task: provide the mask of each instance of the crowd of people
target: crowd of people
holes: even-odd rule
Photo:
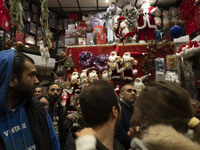
[[[68,111],[68,107],[61,105],[60,101],[62,90],[58,84],[50,82],[45,93],[42,86],[39,86],[39,81],[37,77],[37,71],[34,65],[34,61],[26,55],[16,50],[5,50],[0,52],[0,91],[1,95],[0,100],[0,150],[77,150],[155,150],[159,149],[166,150],[176,149],[187,150],[200,150],[200,122],[198,118],[194,117],[192,108],[191,99],[186,90],[181,87],[177,84],[169,81],[157,81],[146,83],[146,86],[138,96],[133,84],[125,84],[121,89],[119,98],[117,95],[112,84],[105,80],[99,80],[92,82],[73,98],[77,109],[72,113]]]

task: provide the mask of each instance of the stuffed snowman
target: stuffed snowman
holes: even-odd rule
[[[160,27],[161,25],[161,17],[160,19],[161,14],[162,14],[160,9],[158,7],[156,11],[155,10],[155,15],[154,20],[155,18],[155,24]]]
[[[171,21],[175,26],[178,22],[178,9],[176,7],[172,7],[169,9],[169,13],[171,16]]]
[[[138,37],[139,43],[145,43],[145,37],[147,33],[147,40],[150,41],[148,40],[153,40],[154,38],[154,31],[157,29],[154,18],[154,14],[157,8],[155,7],[150,6],[150,4],[149,0],[145,0],[142,5],[140,9],[141,9],[142,14],[139,16],[138,23],[138,31],[139,29]]]
[[[169,11],[165,10],[164,12],[163,10],[163,25],[165,26],[169,25]]]

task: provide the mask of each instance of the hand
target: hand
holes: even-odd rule
[[[134,127],[130,127],[128,133],[127,133],[131,138],[131,139],[135,137],[138,137],[138,139],[141,135],[140,131],[140,127],[138,126],[132,126]]]
[[[75,133],[76,136],[79,137],[87,135],[90,135],[96,137],[95,132],[92,128],[85,128],[81,130],[80,131]]]

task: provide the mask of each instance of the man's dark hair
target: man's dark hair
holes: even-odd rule
[[[57,83],[53,82],[52,83],[51,82],[47,88],[47,91],[49,91],[50,87],[51,86],[55,84],[59,86]]]
[[[13,72],[19,79],[20,80],[22,79],[22,75],[25,69],[25,61],[27,60],[34,64],[34,63],[33,59],[26,55],[18,51],[14,51],[14,55],[13,68]]]
[[[115,92],[113,87],[108,81],[102,80],[98,80],[94,82],[90,84],[90,85],[83,89],[79,97],[80,104],[82,112],[84,118],[86,123],[90,126],[100,125],[106,122],[109,118],[112,111],[113,106],[117,106],[115,107],[119,110],[118,100]]]

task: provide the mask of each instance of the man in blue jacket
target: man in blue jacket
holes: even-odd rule
[[[115,138],[123,145],[126,150],[128,150],[130,147],[131,138],[129,137],[127,133],[129,130],[130,124],[130,120],[134,110],[133,105],[136,99],[136,91],[133,85],[131,84],[126,84],[121,88],[120,97],[119,103],[121,107],[121,121],[115,132]]]
[[[38,101],[30,98],[33,96],[33,91],[35,87],[39,82],[36,76],[37,72],[34,65],[34,61],[29,57],[13,49],[9,50],[0,51],[0,114],[0,150],[25,150],[29,149],[34,150],[59,150],[60,148],[59,142],[50,118],[42,103]]]

